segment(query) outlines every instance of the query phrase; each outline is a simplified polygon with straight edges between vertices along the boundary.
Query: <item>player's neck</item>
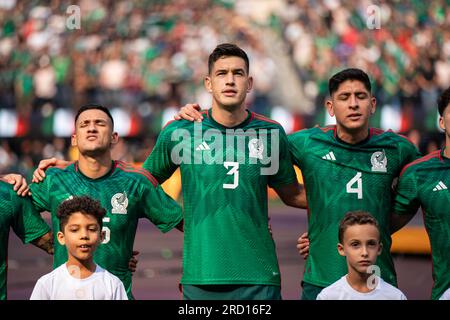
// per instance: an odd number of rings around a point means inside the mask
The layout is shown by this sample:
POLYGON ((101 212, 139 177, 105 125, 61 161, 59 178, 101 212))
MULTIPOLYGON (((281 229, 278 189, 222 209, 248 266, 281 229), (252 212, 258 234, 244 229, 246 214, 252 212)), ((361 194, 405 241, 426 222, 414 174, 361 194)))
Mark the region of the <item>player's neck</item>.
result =
POLYGON ((94 273, 96 269, 96 265, 94 262, 92 257, 86 260, 80 260, 70 255, 69 254, 68 261, 66 262, 66 266, 70 274, 75 278, 84 279, 90 276, 94 273))
POLYGON ((246 110, 244 105, 239 107, 231 108, 226 108, 213 104, 212 109, 212 116, 215 121, 220 124, 226 127, 233 127, 238 125, 244 121, 247 118, 248 114, 246 110))
POLYGON ((368 281, 370 274, 366 273, 360 273, 355 270, 349 270, 349 272, 346 276, 347 281, 350 286, 355 290, 362 293, 366 293, 372 291, 373 289, 368 288, 368 281))
POLYGON ((337 126, 336 129, 336 133, 339 139, 349 144, 356 144, 368 138, 369 133, 368 126, 364 126, 363 128, 353 131, 348 130, 341 126, 337 126))
POLYGON ((80 171, 86 176, 92 179, 100 178, 105 175, 111 170, 112 164, 112 160, 110 154, 104 155, 106 156, 93 158, 91 157, 80 155, 78 162, 78 166, 80 171))

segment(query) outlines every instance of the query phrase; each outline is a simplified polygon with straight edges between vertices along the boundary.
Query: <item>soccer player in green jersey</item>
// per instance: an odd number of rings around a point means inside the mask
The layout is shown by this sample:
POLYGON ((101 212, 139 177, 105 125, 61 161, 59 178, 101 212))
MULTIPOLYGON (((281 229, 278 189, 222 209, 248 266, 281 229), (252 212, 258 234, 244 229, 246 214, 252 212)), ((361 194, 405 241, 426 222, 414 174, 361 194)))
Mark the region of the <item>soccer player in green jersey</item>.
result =
MULTIPOLYGON (((11 227, 17 236, 25 243, 31 243, 50 254, 53 254, 53 238, 49 227, 32 204, 30 198, 19 196, 13 186, 4 181, 0 181, 0 300, 5 300, 7 297, 7 257, 9 232, 11 227)), ((10 181, 10 175, 4 179, 10 181)), ((25 188, 28 186, 25 182, 25 188)))
MULTIPOLYGON (((121 161, 113 161, 111 157, 111 148, 118 140, 118 135, 113 129, 113 119, 108 109, 98 105, 88 105, 80 108, 75 118, 75 132, 72 136, 72 145, 77 147, 79 154, 79 159, 64 169, 56 168, 49 168, 45 175, 45 179, 40 183, 33 183, 30 187, 34 204, 41 211, 49 211, 52 215, 52 223, 54 234, 59 232, 59 223, 56 213, 57 208, 61 202, 74 196, 87 195, 100 201, 101 205, 108 211, 103 221, 103 230, 105 237, 102 243, 96 251, 94 257, 96 263, 121 279, 127 291, 128 297, 132 300, 131 283, 131 273, 128 264, 133 252, 133 245, 139 218, 147 218, 152 222, 164 233, 176 226, 181 229, 183 214, 180 206, 166 194, 153 176, 143 169, 135 169, 130 165, 121 161)), ((67 261, 67 249, 55 241, 54 269, 67 261)))
POLYGON ((300 131, 289 135, 291 152, 295 163, 302 170, 308 201, 308 234, 310 242, 309 255, 306 261, 303 283, 303 292, 302 299, 315 299, 322 288, 333 283, 346 273, 345 259, 336 253, 335 246, 339 222, 347 211, 364 210, 372 213, 379 223, 381 240, 384 248, 377 261, 383 279, 392 285, 397 286, 395 269, 390 253, 391 242, 390 217, 392 197, 392 185, 403 167, 420 156, 415 146, 405 138, 390 131, 384 131, 369 127, 369 119, 376 109, 376 98, 372 95, 370 80, 366 73, 359 69, 346 69, 332 76, 329 81, 330 98, 326 104, 330 116, 336 117, 336 125, 323 128, 318 127, 300 131))
MULTIPOLYGON (((315 300, 318 293, 325 287, 330 285, 347 273, 346 261, 335 249, 339 223, 346 212, 360 210, 371 212, 379 223, 382 243, 384 248, 377 261, 383 279, 396 287, 396 276, 393 262, 390 253, 391 241, 389 224, 393 182, 398 176, 403 166, 419 157, 419 153, 413 144, 406 139, 390 131, 385 132, 381 130, 369 127, 369 119, 376 109, 376 98, 372 95, 370 80, 366 73, 359 69, 346 69, 330 77, 329 83, 330 99, 326 102, 329 115, 336 117, 336 125, 323 128, 317 127, 296 132, 288 136, 289 145, 293 162, 301 169, 305 186, 308 206, 309 255, 305 267, 302 299, 315 300)), ((183 117, 188 111, 192 120, 201 120, 194 108, 199 106, 189 105, 179 115, 183 117)))
POLYGON ((184 299, 280 299, 280 272, 274 243, 268 228, 267 187, 273 187, 283 201, 295 206, 306 206, 304 195, 298 182, 290 159, 286 135, 280 124, 246 109, 245 99, 252 86, 253 80, 249 73, 249 61, 245 52, 234 44, 219 44, 209 56, 209 70, 204 82, 206 88, 212 95, 212 107, 204 113, 205 120, 201 123, 183 120, 170 122, 161 132, 154 149, 143 165, 161 183, 170 177, 176 169, 180 166, 184 204, 184 241, 182 286, 184 299))
POLYGON ((433 270, 432 274, 434 282, 432 293, 432 299, 439 299, 450 286, 450 212, 449 208, 450 202, 450 106, 450 87, 443 92, 438 101, 439 119, 439 125, 445 132, 445 147, 429 154, 413 162, 405 167, 400 176, 394 206, 394 213, 398 223, 392 227, 398 230, 410 220, 421 205, 423 213, 425 226, 430 240, 433 270))

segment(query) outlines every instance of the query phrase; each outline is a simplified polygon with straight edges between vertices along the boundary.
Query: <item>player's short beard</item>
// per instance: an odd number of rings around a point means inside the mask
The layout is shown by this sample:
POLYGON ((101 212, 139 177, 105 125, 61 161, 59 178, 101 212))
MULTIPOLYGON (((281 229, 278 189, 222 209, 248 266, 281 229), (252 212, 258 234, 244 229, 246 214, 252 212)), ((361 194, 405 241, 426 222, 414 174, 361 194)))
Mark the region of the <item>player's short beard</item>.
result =
POLYGON ((97 148, 93 150, 85 150, 82 152, 80 151, 81 154, 88 157, 93 158, 99 157, 104 155, 105 153, 110 152, 111 146, 109 146, 105 147, 97 148))

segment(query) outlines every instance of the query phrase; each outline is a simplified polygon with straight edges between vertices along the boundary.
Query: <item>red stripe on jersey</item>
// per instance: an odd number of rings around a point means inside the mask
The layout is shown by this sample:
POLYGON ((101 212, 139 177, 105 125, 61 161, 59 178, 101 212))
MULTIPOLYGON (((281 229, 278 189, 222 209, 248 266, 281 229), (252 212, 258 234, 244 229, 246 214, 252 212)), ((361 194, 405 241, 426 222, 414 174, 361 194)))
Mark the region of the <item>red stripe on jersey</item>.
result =
POLYGON ((327 132, 331 130, 335 130, 336 128, 336 126, 334 125, 330 125, 328 126, 324 127, 320 127, 318 128, 324 132, 327 132))
POLYGON ((420 163, 425 162, 431 159, 436 158, 440 159, 440 154, 441 150, 437 150, 427 155, 412 162, 406 165, 402 170, 400 174, 401 177, 402 175, 406 169, 410 167, 420 163))
POLYGON ((411 144, 415 144, 406 136, 395 132, 391 129, 386 132, 391 132, 397 135, 398 136, 399 136, 405 139, 411 143, 411 144))
POLYGON ((116 161, 117 163, 117 167, 122 170, 126 172, 131 172, 140 174, 146 177, 152 184, 155 188, 158 184, 158 182, 149 172, 142 168, 138 168, 134 167, 130 164, 122 161, 116 161))
POLYGON ((254 120, 252 119, 254 118, 263 121, 275 124, 280 125, 277 121, 273 120, 262 115, 258 114, 254 112, 251 112, 251 117, 250 121, 254 120))
POLYGON ((381 129, 377 128, 370 128, 370 136, 376 135, 380 135, 384 133, 385 131, 381 129))

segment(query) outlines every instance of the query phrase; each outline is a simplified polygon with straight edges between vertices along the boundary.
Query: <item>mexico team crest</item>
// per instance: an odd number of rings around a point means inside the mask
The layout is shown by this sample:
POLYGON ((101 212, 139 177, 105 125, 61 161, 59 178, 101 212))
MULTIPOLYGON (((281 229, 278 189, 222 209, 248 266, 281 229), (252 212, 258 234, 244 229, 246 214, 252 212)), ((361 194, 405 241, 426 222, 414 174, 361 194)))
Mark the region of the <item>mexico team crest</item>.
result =
POLYGON ((251 139, 248 144, 249 152, 249 157, 254 158, 263 159, 263 155, 264 147, 263 143, 261 139, 253 138, 255 139, 251 139))
POLYGON ((127 214, 128 199, 126 193, 116 193, 111 199, 112 210, 111 213, 114 214, 127 214))
POLYGON ((384 151, 376 151, 378 152, 374 152, 371 157, 372 171, 381 172, 387 172, 387 159, 386 155, 384 151))

